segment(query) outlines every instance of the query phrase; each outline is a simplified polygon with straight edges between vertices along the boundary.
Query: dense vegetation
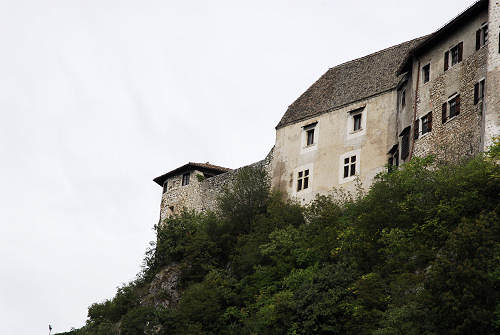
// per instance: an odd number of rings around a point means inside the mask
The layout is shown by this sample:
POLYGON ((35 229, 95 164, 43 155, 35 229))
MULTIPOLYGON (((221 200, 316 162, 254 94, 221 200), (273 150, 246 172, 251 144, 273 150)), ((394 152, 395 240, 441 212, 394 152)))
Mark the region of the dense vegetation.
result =
POLYGON ((498 144, 487 154, 466 161, 438 166, 430 158, 416 159, 397 171, 381 175, 367 193, 349 194, 334 191, 331 196, 320 196, 307 207, 282 200, 280 194, 271 192, 265 173, 260 169, 245 168, 239 173, 235 186, 220 198, 218 214, 185 212, 157 227, 157 242, 146 256, 143 270, 137 280, 120 288, 113 299, 89 307, 87 325, 71 334, 150 334, 357 334, 387 335, 406 334, 500 334, 500 185, 499 148, 498 144), (182 271, 180 287, 182 298, 175 307, 159 308, 140 302, 156 272, 171 264, 178 264, 182 271))

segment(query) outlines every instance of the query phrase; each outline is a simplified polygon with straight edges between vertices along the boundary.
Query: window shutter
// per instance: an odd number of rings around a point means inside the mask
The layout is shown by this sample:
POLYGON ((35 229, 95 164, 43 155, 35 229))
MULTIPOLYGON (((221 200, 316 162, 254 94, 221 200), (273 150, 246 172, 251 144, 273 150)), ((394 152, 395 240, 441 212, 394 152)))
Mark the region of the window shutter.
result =
POLYGON ((476 33, 476 51, 480 49, 481 45, 480 46, 481 38, 481 30, 477 30, 476 33))
POLYGON ((460 42, 458 45, 458 62, 461 62, 463 58, 463 42, 460 42))
POLYGON ((479 99, 479 83, 476 83, 474 86, 474 105, 476 105, 478 103, 479 99))
POLYGON ((429 113, 428 114, 428 132, 432 131, 432 112, 431 112, 429 113))
POLYGON ((418 119, 414 121, 414 138, 415 140, 419 138, 419 121, 418 119))
POLYGON ((456 111, 455 115, 459 115, 460 111, 460 96, 459 94, 456 98, 456 111))
POLYGON ((444 124, 446 122, 447 118, 447 102, 445 102, 444 104, 443 102, 442 109, 442 123, 444 124))
POLYGON ((449 67, 449 51, 446 51, 444 57, 444 71, 447 71, 449 67))

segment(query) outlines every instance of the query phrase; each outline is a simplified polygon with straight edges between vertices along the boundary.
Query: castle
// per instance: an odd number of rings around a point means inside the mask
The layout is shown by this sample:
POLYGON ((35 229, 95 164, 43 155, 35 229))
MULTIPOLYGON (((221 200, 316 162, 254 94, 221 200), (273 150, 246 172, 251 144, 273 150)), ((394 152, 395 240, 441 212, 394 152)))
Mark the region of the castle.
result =
MULTIPOLYGON (((364 186, 370 185, 376 175, 388 167, 404 164, 414 156, 433 154, 439 159, 472 155, 485 150, 500 133, 500 0, 480 0, 434 33, 331 68, 322 76, 288 108, 276 128, 275 146, 264 160, 254 163, 268 169, 273 188, 280 190, 290 198, 307 204, 318 194, 327 194, 334 186, 354 190, 359 179, 364 186)), ((189 163, 154 179, 163 188, 160 221, 184 208, 202 211, 214 208, 217 196, 233 179, 236 171, 207 163, 189 163)))

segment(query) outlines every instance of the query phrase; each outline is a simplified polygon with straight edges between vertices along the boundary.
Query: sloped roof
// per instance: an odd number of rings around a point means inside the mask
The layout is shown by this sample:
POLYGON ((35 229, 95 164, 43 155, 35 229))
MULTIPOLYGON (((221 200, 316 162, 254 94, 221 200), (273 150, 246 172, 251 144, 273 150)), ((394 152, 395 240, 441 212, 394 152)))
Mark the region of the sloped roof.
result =
POLYGON ((310 87, 289 107, 276 128, 280 128, 285 126, 343 106, 390 90, 397 86, 399 79, 397 71, 411 50, 427 37, 421 37, 377 52, 361 58, 344 63, 330 69, 310 87))
POLYGON ((208 163, 201 163, 189 162, 189 163, 168 172, 152 180, 162 187, 166 179, 172 176, 177 175, 186 171, 196 169, 202 171, 202 172, 213 173, 216 175, 231 171, 231 169, 215 165, 208 163))

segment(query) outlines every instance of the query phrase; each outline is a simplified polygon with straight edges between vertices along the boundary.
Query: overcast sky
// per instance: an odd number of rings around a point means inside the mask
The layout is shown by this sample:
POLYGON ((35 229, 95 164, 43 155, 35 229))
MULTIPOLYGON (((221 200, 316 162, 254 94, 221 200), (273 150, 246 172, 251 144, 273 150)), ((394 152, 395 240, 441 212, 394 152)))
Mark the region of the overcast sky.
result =
POLYGON ((377 0, 342 1, 326 0, 179 1, 128 0, 0 0, 0 258, 0 327, 3 334, 45 334, 50 322, 57 333, 84 325, 89 304, 113 297, 117 286, 134 278, 149 242, 154 239, 153 225, 158 222, 161 188, 152 182, 153 178, 190 161, 212 163, 233 168, 263 159, 274 144, 276 125, 288 106, 323 73, 332 66, 434 31, 471 4, 473 0, 377 0))

